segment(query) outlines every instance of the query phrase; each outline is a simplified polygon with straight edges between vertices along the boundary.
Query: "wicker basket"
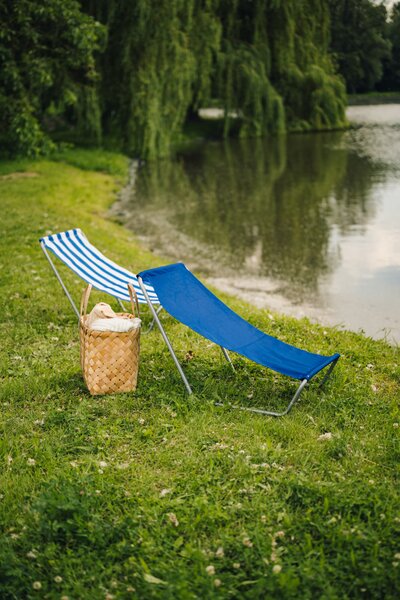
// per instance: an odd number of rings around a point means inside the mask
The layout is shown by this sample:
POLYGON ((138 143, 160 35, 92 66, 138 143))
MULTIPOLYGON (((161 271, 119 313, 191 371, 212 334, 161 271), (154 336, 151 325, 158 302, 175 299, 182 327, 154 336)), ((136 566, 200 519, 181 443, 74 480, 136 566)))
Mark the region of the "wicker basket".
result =
MULTIPOLYGON (((96 331, 88 328, 87 324, 88 320, 87 307, 92 286, 88 285, 82 296, 80 316, 80 347, 81 365, 84 379, 90 393, 94 395, 133 391, 136 389, 139 363, 140 341, 140 327, 126 332, 96 331)), ((135 317, 134 300, 135 300, 137 316, 139 316, 139 306, 136 294, 132 286, 128 285, 131 300, 132 314, 118 313, 117 316, 122 316, 133 319, 135 317)))

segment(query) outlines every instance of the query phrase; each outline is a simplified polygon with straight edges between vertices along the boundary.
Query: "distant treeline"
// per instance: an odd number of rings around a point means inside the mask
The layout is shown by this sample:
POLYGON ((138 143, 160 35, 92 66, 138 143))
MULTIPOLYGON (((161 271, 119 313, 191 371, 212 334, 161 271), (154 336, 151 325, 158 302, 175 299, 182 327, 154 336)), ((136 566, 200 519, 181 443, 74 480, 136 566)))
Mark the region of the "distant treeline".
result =
POLYGON ((376 4, 370 0, 328 0, 330 13, 331 31, 330 51, 339 71, 346 83, 348 93, 363 93, 373 91, 400 91, 400 2, 395 3, 389 12, 383 3, 376 4))
POLYGON ((131 153, 143 157, 167 156, 188 121, 195 119, 199 107, 218 106, 225 112, 223 132, 226 137, 233 131, 241 137, 254 137, 287 130, 331 129, 345 126, 346 93, 342 75, 350 92, 373 89, 380 81, 382 86, 395 86, 398 77, 395 66, 399 47, 395 33, 400 21, 400 10, 395 6, 392 22, 387 22, 385 9, 364 0, 186 0, 1 0, 0 6, 0 146, 2 153, 34 155, 50 151, 54 139, 77 137, 98 145, 105 138, 131 153))

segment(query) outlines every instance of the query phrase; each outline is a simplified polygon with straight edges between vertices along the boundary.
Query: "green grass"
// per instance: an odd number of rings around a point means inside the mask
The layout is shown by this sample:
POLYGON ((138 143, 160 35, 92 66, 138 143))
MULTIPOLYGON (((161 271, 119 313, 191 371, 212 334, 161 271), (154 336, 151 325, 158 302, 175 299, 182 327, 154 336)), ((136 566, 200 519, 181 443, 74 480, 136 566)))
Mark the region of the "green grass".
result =
MULTIPOLYGON (((236 373, 229 371, 216 348, 164 314, 162 319, 182 361, 189 349, 195 356, 185 367, 196 394, 188 398, 157 331, 143 337, 139 383, 136 394, 90 397, 80 375, 78 333, 74 317, 36 242, 43 233, 80 226, 100 249, 117 262, 135 271, 164 262, 142 249, 129 232, 104 217, 126 175, 127 160, 120 156, 78 149, 57 157, 57 161, 13 162, 0 164, 1 229, 0 246, 1 280, 0 421, 0 597, 5 599, 44 598, 56 599, 133 598, 398 598, 400 569, 399 438, 400 355, 398 349, 353 333, 339 331, 261 311, 222 295, 229 305, 265 331, 311 351, 343 353, 337 369, 323 392, 312 385, 290 415, 279 420, 213 406, 215 400, 283 407, 295 388, 287 378, 235 357, 236 373), (323 433, 332 433, 331 439, 319 439, 323 433)), ((77 298, 84 286, 72 273, 61 269, 77 298)))

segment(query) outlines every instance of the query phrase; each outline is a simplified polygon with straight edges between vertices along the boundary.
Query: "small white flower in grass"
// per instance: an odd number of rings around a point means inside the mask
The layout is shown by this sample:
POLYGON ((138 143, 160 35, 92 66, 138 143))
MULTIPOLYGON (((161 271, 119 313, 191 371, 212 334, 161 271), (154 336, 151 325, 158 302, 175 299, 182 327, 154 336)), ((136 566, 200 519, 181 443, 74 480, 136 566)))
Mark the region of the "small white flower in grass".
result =
POLYGON ((371 384, 371 388, 374 393, 377 393, 378 389, 378 386, 374 384, 371 384))
POLYGON ((105 600, 112 600, 114 599, 114 595, 113 595, 109 593, 108 592, 105 596, 105 600))
POLYGON ((179 526, 179 522, 175 514, 173 513, 168 513, 167 515, 169 520, 175 528, 179 526))
POLYGON ((393 563, 392 561, 392 566, 395 567, 395 568, 399 566, 399 562, 395 561, 393 563))
POLYGON ((136 591, 134 587, 132 586, 128 586, 126 589, 126 591, 132 593, 136 591))
POLYGON ((277 564, 273 566, 272 570, 273 574, 279 574, 281 572, 282 568, 282 566, 278 564, 277 564))
POLYGON ((396 560, 400 560, 400 553, 396 553, 394 556, 395 561, 396 560))
POLYGON ((398 422, 394 422, 393 425, 394 428, 399 428, 399 423, 398 422))
POLYGON ((243 545, 250 548, 253 547, 253 544, 249 537, 244 537, 242 541, 243 545))
POLYGON ((262 523, 266 523, 267 521, 267 516, 265 515, 261 515, 261 521, 262 523))
POLYGON ((63 580, 61 576, 58 575, 54 577, 55 584, 56 583, 61 583, 63 580))
POLYGON ((108 465, 109 464, 105 461, 100 461, 99 463, 99 467, 102 469, 106 468, 108 465))
POLYGON ((323 434, 322 434, 318 437, 318 441, 332 440, 331 439, 333 438, 333 434, 331 432, 327 432, 323 434))
POLYGON ((165 488, 161 490, 159 496, 160 498, 164 498, 164 497, 172 492, 172 490, 168 488, 165 488))
POLYGON ((44 419, 38 419, 34 421, 35 426, 36 425, 43 426, 44 424, 44 419))
POLYGON ((215 567, 212 565, 208 565, 205 570, 208 575, 211 576, 215 575, 215 567))
POLYGON ((36 460, 32 458, 28 458, 27 460, 27 464, 30 466, 34 466, 36 464, 36 460))
POLYGON ((37 557, 37 556, 34 550, 29 551, 26 555, 28 558, 32 559, 36 559, 37 557))
POLYGON ((77 468, 78 466, 78 465, 77 461, 70 461, 70 466, 73 468, 77 468))
POLYGON ((216 587, 220 587, 222 582, 221 581, 220 579, 215 579, 214 582, 214 586, 216 587))
POLYGON ((283 538, 285 535, 284 531, 281 530, 281 531, 276 532, 275 537, 276 538, 283 538))
POLYGON ((234 564, 233 562, 233 568, 235 569, 239 569, 241 565, 239 562, 235 562, 234 564))
POLYGON ((99 490, 95 490, 95 494, 97 495, 101 495, 101 491, 99 490))
POLYGON ((224 555, 224 550, 222 546, 220 546, 216 551, 215 556, 218 558, 223 558, 225 554, 224 555))
POLYGON ((62 595, 61 600, 69 600, 69 597, 67 596, 63 596, 62 595))
POLYGON ((34 581, 32 585, 33 589, 38 590, 40 590, 42 587, 42 585, 40 581, 34 581))
POLYGON ((145 423, 145 419, 141 418, 140 419, 139 417, 138 422, 140 425, 144 425, 145 423))

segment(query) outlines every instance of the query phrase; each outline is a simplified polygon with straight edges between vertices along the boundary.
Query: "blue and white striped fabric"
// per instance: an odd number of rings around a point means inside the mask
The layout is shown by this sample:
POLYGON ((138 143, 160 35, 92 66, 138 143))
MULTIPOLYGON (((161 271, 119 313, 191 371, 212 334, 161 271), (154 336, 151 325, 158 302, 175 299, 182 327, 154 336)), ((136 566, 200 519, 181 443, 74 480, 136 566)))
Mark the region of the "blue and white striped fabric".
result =
MULTIPOLYGON (((132 283, 140 303, 145 303, 146 301, 137 279, 136 275, 121 267, 106 257, 88 241, 86 237, 80 229, 74 229, 68 231, 47 236, 40 239, 47 249, 52 251, 56 256, 81 278, 95 288, 122 300, 129 300, 127 284, 132 283)), ((153 305, 160 303, 152 285, 146 285, 145 288, 153 305)))

